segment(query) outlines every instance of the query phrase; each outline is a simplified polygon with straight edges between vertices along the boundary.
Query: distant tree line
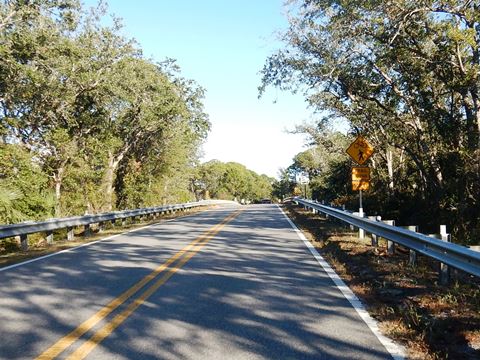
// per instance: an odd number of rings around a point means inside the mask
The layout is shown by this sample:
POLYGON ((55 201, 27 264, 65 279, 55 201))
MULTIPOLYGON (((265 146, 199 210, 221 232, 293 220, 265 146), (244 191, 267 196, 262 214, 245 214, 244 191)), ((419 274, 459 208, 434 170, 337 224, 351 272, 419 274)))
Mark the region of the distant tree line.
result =
POLYGON ((428 224, 435 227, 440 223, 448 223, 458 241, 477 244, 480 232, 480 4, 476 1, 359 1, 290 0, 290 28, 282 35, 286 48, 269 57, 263 71, 263 84, 261 90, 270 85, 295 91, 304 91, 309 103, 322 115, 317 124, 305 124, 298 130, 311 136, 311 148, 296 156, 292 165, 285 173, 284 185, 293 181, 296 172, 308 172, 311 180, 309 187, 315 197, 342 202, 352 201, 355 197, 349 188, 351 162, 343 152, 356 134, 363 134, 377 149, 369 163, 373 173, 372 190, 367 194, 366 205, 373 211, 392 216, 404 223, 428 224), (333 131, 330 126, 337 119, 348 121, 351 130, 347 137, 333 131))
POLYGON ((271 198, 272 194, 272 184, 276 180, 265 175, 259 175, 253 171, 248 169, 242 164, 231 162, 224 163, 217 160, 212 160, 197 167, 196 177, 193 181, 193 185, 198 198, 201 199, 207 199, 211 198, 218 199, 235 199, 240 202, 257 202, 262 199, 271 198))

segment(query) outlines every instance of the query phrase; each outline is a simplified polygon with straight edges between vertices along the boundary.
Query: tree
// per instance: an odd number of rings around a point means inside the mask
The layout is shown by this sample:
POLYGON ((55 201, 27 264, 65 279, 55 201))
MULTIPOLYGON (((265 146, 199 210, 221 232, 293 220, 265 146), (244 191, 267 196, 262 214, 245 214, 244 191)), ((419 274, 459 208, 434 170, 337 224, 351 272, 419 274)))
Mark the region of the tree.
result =
POLYGON ((263 198, 270 198, 272 195, 272 185, 275 180, 265 175, 259 175, 253 171, 248 169, 244 165, 233 162, 223 163, 217 160, 212 160, 199 166, 194 182, 204 192, 205 196, 220 199, 254 201, 258 201, 263 198))
POLYGON ((264 67, 262 91, 268 84, 294 90, 299 85, 307 89, 306 94, 311 104, 329 117, 346 119, 354 132, 361 132, 371 140, 377 151, 373 159, 374 170, 386 180, 379 184, 390 197, 410 191, 415 199, 421 198, 426 208, 437 209, 445 219, 456 218, 458 224, 468 223, 471 229, 478 228, 478 221, 470 216, 479 210, 479 174, 471 173, 469 164, 477 163, 480 155, 478 87, 480 83, 480 25, 479 8, 476 2, 425 1, 420 3, 400 0, 388 2, 379 1, 355 2, 306 0, 293 2, 290 26, 283 38, 288 47, 271 56, 264 67))
POLYGON ((9 144, 0 144, 0 164, 2 164, 0 171, 0 223, 14 223, 31 219, 41 219, 53 215, 53 210, 54 200, 49 188, 48 179, 42 171, 41 167, 24 148, 9 144))
POLYGON ((112 74, 112 66, 122 54, 135 52, 129 43, 114 33, 119 30, 118 25, 111 29, 100 28, 96 17, 83 20, 84 16, 76 1, 44 1, 21 3, 13 2, 2 3, 2 13, 6 13, 10 22, 1 34, 4 45, 3 49, 6 56, 2 62, 3 83, 1 88, 4 131, 10 142, 18 142, 40 157, 45 171, 53 180, 56 199, 55 214, 61 216, 61 189, 69 167, 98 126, 100 100, 106 95, 106 86, 112 74))
MULTIPOLYGON (((55 197, 55 216, 88 212, 109 211, 115 207, 152 205, 164 201, 190 200, 191 196, 189 183, 195 165, 198 160, 199 149, 210 128, 208 118, 203 109, 203 89, 191 80, 183 78, 173 60, 156 63, 143 57, 137 43, 120 35, 121 26, 115 18, 111 27, 102 26, 102 18, 107 10, 101 6, 88 13, 82 10, 77 0, 40 0, 36 1, 0 1, 0 144, 23 154, 28 154, 32 167, 47 185, 46 191, 55 197)), ((2 188, 2 202, 12 209, 20 193, 13 173, 0 169, 9 185, 2 188)))
POLYGON ((295 184, 296 186, 295 178, 293 178, 287 169, 279 169, 279 180, 274 181, 272 188, 272 196, 278 199, 282 200, 289 196, 293 196, 295 191, 295 184))

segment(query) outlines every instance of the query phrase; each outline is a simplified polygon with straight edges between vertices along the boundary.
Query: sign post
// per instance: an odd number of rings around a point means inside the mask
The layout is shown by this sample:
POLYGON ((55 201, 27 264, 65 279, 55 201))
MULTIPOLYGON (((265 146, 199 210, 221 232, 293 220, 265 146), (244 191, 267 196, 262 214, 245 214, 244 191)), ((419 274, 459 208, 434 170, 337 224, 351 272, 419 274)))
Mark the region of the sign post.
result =
MULTIPOLYGON (((360 217, 364 217, 363 205, 362 190, 368 190, 370 185, 370 168, 364 166, 352 168, 352 191, 359 191, 359 213, 360 217)), ((359 136, 349 146, 346 151, 349 156, 359 165, 364 165, 373 153, 374 149, 365 138, 359 136)), ((364 239, 364 229, 359 229, 359 237, 364 239)))
POLYGON ((307 198, 307 184, 309 183, 309 179, 307 174, 305 173, 303 173, 299 175, 299 182, 302 186, 303 184, 304 196, 306 200, 307 198))

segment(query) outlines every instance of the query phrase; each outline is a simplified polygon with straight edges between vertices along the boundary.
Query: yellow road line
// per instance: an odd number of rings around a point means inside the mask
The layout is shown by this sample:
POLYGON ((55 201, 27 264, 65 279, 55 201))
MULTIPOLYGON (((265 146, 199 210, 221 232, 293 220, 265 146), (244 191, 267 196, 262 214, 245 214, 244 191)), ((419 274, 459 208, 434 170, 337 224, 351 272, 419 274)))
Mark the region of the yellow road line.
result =
POLYGON ((83 344, 74 352, 65 359, 67 360, 78 360, 83 359, 101 342, 107 337, 119 326, 140 306, 162 285, 167 282, 169 278, 173 276, 176 272, 208 243, 223 227, 227 223, 239 214, 239 210, 227 219, 216 231, 210 234, 200 243, 196 244, 195 248, 193 249, 165 274, 159 279, 137 298, 123 311, 106 324, 100 329, 88 340, 83 344))
POLYGON ((173 263, 180 258, 197 244, 205 239, 209 239, 210 234, 215 234, 228 222, 238 215, 237 212, 228 216, 221 222, 198 237, 185 247, 149 274, 136 284, 109 303, 67 335, 60 339, 36 358, 36 360, 50 360, 55 358, 75 342, 88 331, 96 325, 147 284, 157 277, 161 273, 165 270, 173 263))

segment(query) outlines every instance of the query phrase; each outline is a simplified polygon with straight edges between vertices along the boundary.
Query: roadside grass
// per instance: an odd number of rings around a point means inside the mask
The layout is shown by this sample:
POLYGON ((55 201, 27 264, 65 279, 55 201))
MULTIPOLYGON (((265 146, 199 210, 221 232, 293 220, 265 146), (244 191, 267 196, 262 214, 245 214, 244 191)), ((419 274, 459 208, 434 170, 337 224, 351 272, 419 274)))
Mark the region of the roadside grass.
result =
POLYGON ((283 208, 289 216, 304 233, 321 254, 362 301, 371 315, 378 321, 381 329, 386 335, 404 345, 407 349, 409 359, 480 359, 480 281, 472 276, 460 272, 452 271, 452 283, 448 286, 441 286, 438 281, 438 263, 423 256, 417 256, 417 264, 414 268, 408 264, 408 252, 398 247, 394 255, 387 254, 385 241, 380 239, 378 248, 372 247, 370 238, 359 239, 358 234, 340 223, 312 213, 292 204, 285 204, 283 208))
POLYGON ((104 230, 100 231, 98 226, 92 227, 90 236, 84 236, 83 228, 74 228, 74 239, 68 242, 66 229, 62 229, 54 232, 54 243, 48 244, 46 240, 45 234, 40 233, 28 235, 29 248, 26 252, 20 249, 18 240, 14 238, 0 239, 0 268, 15 264, 32 259, 79 246, 88 243, 96 241, 145 226, 163 222, 167 220, 186 216, 206 210, 212 207, 204 207, 200 209, 192 209, 188 212, 177 212, 173 214, 166 214, 158 216, 156 219, 150 218, 146 218, 136 221, 129 219, 125 226, 122 226, 117 223, 114 227, 110 222, 106 222, 104 230))

